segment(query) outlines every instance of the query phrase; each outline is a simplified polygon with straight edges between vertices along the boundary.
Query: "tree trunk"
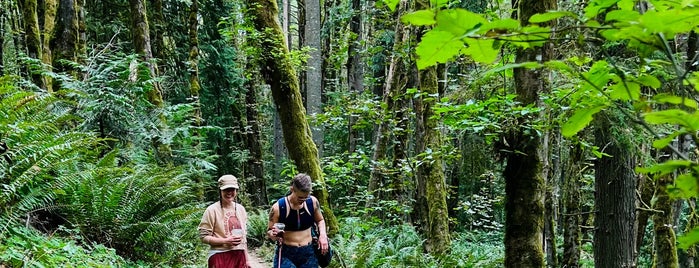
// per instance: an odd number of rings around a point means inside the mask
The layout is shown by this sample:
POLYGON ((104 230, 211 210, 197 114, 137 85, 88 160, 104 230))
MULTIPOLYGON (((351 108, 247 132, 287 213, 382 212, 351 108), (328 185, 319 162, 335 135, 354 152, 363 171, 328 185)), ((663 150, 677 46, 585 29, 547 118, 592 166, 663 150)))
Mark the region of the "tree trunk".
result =
MULTIPOLYGON (((245 177, 247 182, 247 192, 251 198, 253 206, 258 207, 263 207, 269 204, 268 201, 264 172, 264 160, 262 150, 262 145, 259 137, 261 136, 260 129, 257 94, 256 79, 246 79, 246 102, 247 130, 245 131, 246 141, 246 148, 248 148, 250 154, 247 161, 247 165, 245 177)), ((248 66, 247 69, 250 69, 257 66, 248 66)), ((255 78, 257 75, 253 75, 255 78)))
POLYGON ((584 170, 582 164, 584 161, 584 152, 581 144, 577 143, 571 146, 564 176, 563 204, 564 208, 563 221, 563 234, 564 240, 563 249, 563 256, 561 266, 564 267, 575 268, 580 267, 581 235, 581 214, 580 205, 581 194, 580 190, 581 186, 580 180, 582 179, 584 170))
MULTIPOLYGON (((42 41, 41 47, 42 51, 41 61, 48 66, 52 66, 53 62, 53 57, 51 49, 51 43, 53 39, 55 33, 56 19, 58 4, 56 0, 43 0, 44 7, 43 10, 43 16, 42 41)), ((47 91, 52 92, 53 90, 53 79, 48 76, 43 76, 43 83, 47 91)))
POLYGON ((69 65, 62 64, 59 60, 67 60, 73 62, 78 62, 78 47, 80 30, 79 29, 79 8, 77 1, 73 0, 60 0, 57 14, 56 37, 54 38, 51 46, 54 54, 53 61, 53 65, 56 71, 61 72, 68 72, 73 70, 69 65))
MULTIPOLYGON (((39 60, 43 59, 41 44, 42 44, 41 32, 39 24, 39 17, 37 12, 38 8, 37 0, 19 0, 22 12, 22 16, 24 20, 25 42, 28 57, 39 60)), ((41 74, 35 71, 31 71, 32 82, 41 88, 46 88, 45 81, 43 81, 41 74)))
MULTIPOLYGON (((362 8, 360 0, 351 0, 352 9, 351 7, 352 15, 349 23, 350 35, 348 42, 348 59, 346 64, 347 72, 348 86, 350 94, 360 94, 363 90, 363 71, 360 52, 363 40, 362 23, 362 8)), ((348 131, 348 142, 349 146, 348 153, 352 153, 355 152, 358 133, 354 126, 358 118, 350 114, 348 131)))
MULTIPOLYGON (((542 137, 537 136, 535 132, 530 132, 521 128, 508 134, 505 138, 510 145, 504 175, 506 183, 506 194, 505 267, 544 267, 545 263, 543 249, 545 181, 542 175, 542 161, 540 154, 542 143, 542 137)), ((543 70, 535 70, 520 68, 515 68, 514 73, 515 89, 518 101, 524 106, 534 104, 538 105, 540 93, 547 92, 549 87, 548 78, 543 70)), ((518 13, 518 18, 523 25, 527 25, 530 17, 535 14, 556 9, 556 0, 521 0, 513 2, 513 7, 518 13)), ((553 50, 549 43, 539 48, 517 49, 516 54, 516 63, 529 62, 541 60, 546 61, 550 59, 553 50)), ((519 125, 528 125, 536 118, 519 118, 519 125)))
POLYGON ((431 158, 422 159, 423 163, 419 165, 416 172, 418 180, 425 182, 418 185, 425 185, 425 197, 427 201, 428 225, 427 239, 425 247, 428 252, 438 255, 445 254, 450 248, 448 209, 446 204, 447 190, 446 180, 444 172, 444 164, 438 152, 442 146, 442 142, 437 120, 433 117, 434 113, 433 108, 435 104, 438 90, 436 67, 432 66, 419 72, 419 89, 422 94, 415 102, 415 111, 418 121, 417 125, 422 127, 418 128, 416 149, 419 154, 426 153, 431 158))
MULTIPOLYGON (((156 67, 151 61, 153 58, 151 47, 151 43, 146 8, 144 0, 129 0, 131 16, 132 30, 132 39, 135 50, 142 58, 142 59, 148 66, 151 78, 156 78, 156 67)), ((158 83, 153 83, 153 88, 148 93, 148 100, 157 107, 162 107, 163 103, 161 90, 158 83)))
POLYGON ((654 233, 654 241, 653 245, 655 250, 654 267, 659 268, 675 268, 679 267, 679 263, 678 259, 675 233, 673 227, 673 201, 668 194, 666 185, 670 185, 674 182, 671 174, 657 178, 655 197, 654 209, 663 213, 653 213, 654 233))
MULTIPOLYGON (((304 0, 305 4, 306 21, 305 26, 305 46, 311 49, 307 63, 308 67, 305 73, 306 79, 306 106, 309 115, 314 116, 322 114, 323 101, 322 96, 323 92, 322 69, 323 57, 321 53, 322 51, 320 35, 321 31, 321 6, 319 0, 304 0)), ((321 122, 311 124, 312 136, 317 148, 319 156, 322 157, 323 153, 323 148, 324 130, 321 122)))
POLYGON ((596 267, 635 267, 634 257, 635 243, 634 223, 635 219, 635 181, 633 169, 635 165, 630 148, 634 148, 629 139, 630 133, 619 129, 618 122, 624 122, 620 119, 612 117, 612 113, 602 112, 596 115, 594 122, 595 145, 601 148, 602 152, 611 156, 599 158, 595 165, 595 214, 594 255, 596 267))
POLYGON ((266 82, 270 85, 276 108, 280 117, 285 143, 288 149, 289 155, 296 165, 299 171, 308 173, 317 184, 314 194, 318 199, 323 210, 326 223, 329 228, 329 234, 335 234, 338 230, 338 223, 328 203, 328 196, 319 162, 318 152, 312 139, 299 89, 299 85, 296 74, 289 57, 289 52, 286 48, 284 41, 284 36, 278 20, 278 8, 275 0, 249 0, 248 3, 255 27, 260 34, 262 54, 261 59, 261 72, 266 82))
MULTIPOLYGON (((199 48, 198 29, 199 25, 198 23, 199 7, 198 0, 192 0, 190 7, 189 20, 189 56, 188 60, 190 65, 188 69, 189 75, 190 96, 194 107, 193 114, 194 118, 193 123, 195 127, 201 126, 202 122, 201 107, 199 98, 201 87, 199 80, 199 70, 198 66, 199 60, 199 48)), ((196 127, 193 131, 195 136, 200 136, 196 127)))
MULTIPOLYGON (((544 134, 542 147, 540 151, 540 155, 543 164, 542 173, 542 178, 546 179, 545 195, 544 232, 546 259, 546 266, 550 268, 558 267, 558 260, 556 250, 556 200, 554 197, 554 191, 557 186, 555 172, 553 172, 554 166, 549 157, 553 152, 550 146, 551 137, 555 135, 549 130, 545 130, 544 134)), ((542 114, 542 118, 549 118, 544 114, 542 114)))
MULTIPOLYGON (((165 24, 163 12, 163 0, 152 0, 151 2, 153 18, 152 20, 153 48, 153 54, 155 58, 161 61, 165 58, 165 49, 164 38, 165 24)), ((167 73, 163 66, 162 73, 167 73)), ((190 19, 190 32, 191 30, 191 16, 190 19)))

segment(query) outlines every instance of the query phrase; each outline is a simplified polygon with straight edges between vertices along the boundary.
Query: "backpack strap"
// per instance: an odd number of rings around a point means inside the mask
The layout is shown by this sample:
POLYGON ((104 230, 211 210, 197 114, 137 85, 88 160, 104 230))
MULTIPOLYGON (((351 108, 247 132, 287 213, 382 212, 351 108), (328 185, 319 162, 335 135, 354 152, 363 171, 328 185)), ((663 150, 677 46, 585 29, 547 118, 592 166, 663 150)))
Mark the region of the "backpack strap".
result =
POLYGON ((279 213, 280 213, 279 218, 279 222, 281 222, 286 219, 287 216, 289 211, 288 212, 288 208, 286 204, 286 197, 285 197, 278 199, 279 213))

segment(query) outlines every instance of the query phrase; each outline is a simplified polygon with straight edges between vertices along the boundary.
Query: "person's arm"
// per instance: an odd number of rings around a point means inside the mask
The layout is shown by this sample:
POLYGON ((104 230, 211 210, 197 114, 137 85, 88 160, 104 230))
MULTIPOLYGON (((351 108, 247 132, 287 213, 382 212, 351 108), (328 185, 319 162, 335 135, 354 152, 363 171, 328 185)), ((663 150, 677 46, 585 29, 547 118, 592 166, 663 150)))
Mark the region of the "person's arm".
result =
POLYGON ((267 237, 272 240, 278 240, 278 231, 274 226, 274 224, 278 222, 279 218, 279 207, 278 203, 275 203, 270 209, 269 213, 267 237))
POLYGON ((316 197, 312 197, 314 204, 314 219, 318 228, 319 235, 318 240, 321 251, 323 254, 327 253, 329 244, 328 239, 325 221, 324 220, 324 216, 322 215, 322 211, 320 207, 319 202, 316 197))

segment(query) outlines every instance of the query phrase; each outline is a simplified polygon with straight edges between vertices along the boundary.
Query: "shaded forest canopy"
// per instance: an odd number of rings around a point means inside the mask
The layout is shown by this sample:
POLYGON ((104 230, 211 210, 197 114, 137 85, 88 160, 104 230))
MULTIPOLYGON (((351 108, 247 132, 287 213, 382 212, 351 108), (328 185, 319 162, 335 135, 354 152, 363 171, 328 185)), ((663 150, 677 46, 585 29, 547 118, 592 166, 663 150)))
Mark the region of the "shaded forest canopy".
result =
POLYGON ((301 171, 311 175, 337 255, 331 267, 696 267, 699 233, 695 202, 699 189, 697 156, 699 81, 698 5, 692 1, 569 0, 334 0, 243 0, 72 0, 4 0, 0 8, 0 267, 83 265, 127 267, 198 267, 205 263, 206 250, 195 231, 205 207, 219 199, 215 179, 224 174, 235 174, 241 181, 240 201, 250 213, 248 241, 259 255, 270 260, 275 246, 265 238, 268 207, 287 192, 290 178, 301 171))

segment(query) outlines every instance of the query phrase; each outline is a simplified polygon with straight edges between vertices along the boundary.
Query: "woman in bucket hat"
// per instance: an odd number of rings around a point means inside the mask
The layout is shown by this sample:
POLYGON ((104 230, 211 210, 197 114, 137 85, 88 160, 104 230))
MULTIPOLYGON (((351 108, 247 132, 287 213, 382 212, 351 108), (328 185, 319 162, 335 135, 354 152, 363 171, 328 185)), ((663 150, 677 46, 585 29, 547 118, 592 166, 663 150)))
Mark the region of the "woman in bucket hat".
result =
POLYGON ((249 268, 248 259, 246 232, 247 214, 245 208, 240 204, 236 202, 239 186, 237 178, 232 175, 223 175, 218 179, 219 194, 220 200, 208 206, 202 217, 201 221, 198 228, 200 235, 201 241, 206 244, 210 245, 208 256, 208 268, 249 268))

